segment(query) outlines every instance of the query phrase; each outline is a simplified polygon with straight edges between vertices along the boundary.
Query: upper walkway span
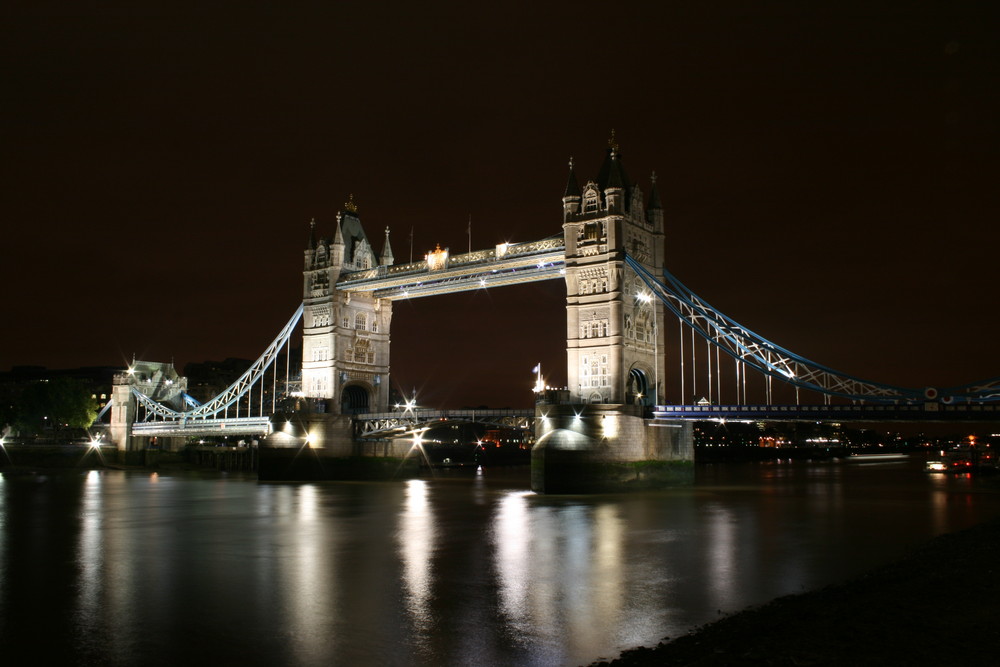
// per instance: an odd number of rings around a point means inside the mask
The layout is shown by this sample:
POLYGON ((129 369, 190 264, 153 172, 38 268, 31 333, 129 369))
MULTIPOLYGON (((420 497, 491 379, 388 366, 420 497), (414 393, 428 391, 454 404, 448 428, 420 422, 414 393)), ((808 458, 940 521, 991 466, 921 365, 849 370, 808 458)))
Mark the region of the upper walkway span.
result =
POLYGON ((439 249, 430 253, 425 260, 399 265, 381 266, 371 269, 348 273, 336 284, 337 290, 349 292, 368 292, 375 298, 392 300, 466 291, 489 287, 496 287, 559 278, 564 275, 565 261, 565 242, 560 236, 527 243, 497 245, 494 249, 477 251, 451 256, 448 250, 439 249))

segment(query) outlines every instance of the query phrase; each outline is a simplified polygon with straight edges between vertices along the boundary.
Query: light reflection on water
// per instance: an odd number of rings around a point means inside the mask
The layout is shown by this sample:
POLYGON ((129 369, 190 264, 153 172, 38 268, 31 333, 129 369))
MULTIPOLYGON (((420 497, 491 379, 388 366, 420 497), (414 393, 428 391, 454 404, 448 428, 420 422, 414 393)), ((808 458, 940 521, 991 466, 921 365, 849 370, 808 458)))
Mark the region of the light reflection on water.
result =
POLYGON ((695 486, 647 494, 559 497, 538 496, 527 490, 527 475, 487 470, 475 476, 437 478, 394 483, 261 484, 244 476, 140 474, 115 471, 0 477, 0 639, 8 655, 28 654, 37 662, 158 665, 240 663, 244 665, 578 665, 682 633, 723 613, 836 581, 901 555, 931 536, 1000 515, 1000 493, 975 479, 922 474, 917 462, 877 466, 837 463, 700 467, 695 486))

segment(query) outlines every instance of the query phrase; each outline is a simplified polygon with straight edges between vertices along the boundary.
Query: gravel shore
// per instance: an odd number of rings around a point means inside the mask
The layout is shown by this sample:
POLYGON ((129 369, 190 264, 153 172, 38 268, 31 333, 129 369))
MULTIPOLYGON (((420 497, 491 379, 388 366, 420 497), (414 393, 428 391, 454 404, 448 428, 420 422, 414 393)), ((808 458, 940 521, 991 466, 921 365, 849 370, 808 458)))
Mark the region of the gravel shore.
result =
POLYGON ((933 539, 906 558, 846 582, 807 593, 779 598, 762 606, 750 608, 694 630, 691 634, 658 644, 626 651, 617 660, 592 663, 618 667, 678 665, 735 665, 800 666, 811 665, 1000 665, 1000 520, 933 539))

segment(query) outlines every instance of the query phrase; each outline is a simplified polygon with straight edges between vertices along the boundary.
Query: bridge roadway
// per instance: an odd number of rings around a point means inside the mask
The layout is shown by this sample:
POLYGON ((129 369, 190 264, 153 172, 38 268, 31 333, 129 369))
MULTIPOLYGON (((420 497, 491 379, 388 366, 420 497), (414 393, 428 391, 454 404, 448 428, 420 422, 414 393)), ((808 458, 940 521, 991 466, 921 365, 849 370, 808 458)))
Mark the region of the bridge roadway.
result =
MULTIPOLYGON (((367 439, 384 437, 422 430, 442 422, 456 422, 477 423, 504 428, 519 429, 533 428, 534 413, 532 409, 428 410, 417 409, 400 411, 358 414, 352 417, 355 435, 367 439)), ((253 435, 266 436, 272 431, 270 416, 180 421, 166 420, 133 423, 132 435, 150 437, 253 435)))
POLYGON ((427 410, 419 409, 377 413, 356 414, 353 418, 356 437, 367 438, 382 438, 420 431, 445 422, 477 423, 511 429, 532 429, 534 425, 534 408, 527 409, 497 409, 427 410))
MULTIPOLYGON (((885 421, 934 422, 1000 422, 1000 404, 947 404, 928 402, 921 404, 764 405, 661 405, 653 408, 653 416, 658 420, 678 420, 701 421, 715 420, 788 421, 847 421, 862 422, 885 421)), ((439 422, 479 423, 503 428, 528 429, 534 427, 534 410, 524 409, 440 410, 409 410, 358 414, 353 416, 355 436, 367 439, 387 437, 428 428, 439 422)), ((172 421, 137 422, 131 426, 133 435, 146 437, 244 435, 267 436, 271 431, 270 416, 172 421)))
POLYGON ((680 420, 713 420, 728 419, 735 420, 871 422, 877 421, 946 422, 954 421, 983 422, 1000 421, 1000 404, 946 404, 935 402, 918 404, 852 404, 830 405, 667 405, 654 407, 654 415, 657 419, 680 420))
POLYGON ((406 264, 385 266, 345 274, 336 286, 337 290, 352 292, 369 292, 376 298, 393 300, 442 294, 561 278, 565 272, 565 245, 562 235, 538 241, 516 244, 501 244, 492 249, 450 256, 447 250, 431 252, 425 260, 406 264))
POLYGON ((269 416, 215 419, 168 420, 145 422, 137 422, 132 424, 131 431, 133 435, 149 437, 192 436, 257 435, 265 436, 271 432, 269 416))

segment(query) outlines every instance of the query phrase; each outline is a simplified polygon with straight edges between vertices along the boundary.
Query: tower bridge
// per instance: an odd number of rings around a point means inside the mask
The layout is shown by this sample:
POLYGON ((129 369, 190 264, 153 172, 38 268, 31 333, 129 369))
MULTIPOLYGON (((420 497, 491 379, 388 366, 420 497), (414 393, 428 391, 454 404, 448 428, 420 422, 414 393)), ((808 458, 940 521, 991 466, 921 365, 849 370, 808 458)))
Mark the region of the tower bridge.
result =
POLYGON ((994 404, 1000 405, 1000 378, 944 389, 899 387, 857 378, 812 362, 761 337, 709 305, 664 269, 664 214, 653 177, 647 194, 626 174, 617 145, 611 141, 596 178, 580 183, 571 160, 562 202, 562 233, 528 243, 508 243, 455 256, 440 246, 415 263, 396 264, 387 227, 379 253, 368 240, 352 198, 337 215, 332 235, 321 238, 313 221, 304 255, 302 303, 271 345, 239 380, 205 405, 191 405, 182 380, 159 366, 139 366, 116 379, 110 433, 121 451, 140 447, 135 439, 227 433, 259 436, 269 448, 311 445, 339 458, 366 454, 365 441, 389 442, 382 455, 405 456, 407 443, 396 437, 434 419, 509 420, 534 427, 533 488, 544 492, 579 491, 638 486, 661 473, 673 481, 693 459, 692 420, 713 418, 820 419, 994 419, 994 404), (390 411, 390 333, 394 301, 559 278, 565 282, 567 388, 556 401, 541 398, 532 412, 507 415, 486 411, 401 414, 390 411), (737 379, 733 404, 724 405, 721 381, 723 359, 732 364, 737 379), (678 405, 666 405, 664 386, 670 357, 681 388, 678 405), (287 348, 292 334, 301 325, 302 365, 291 370, 287 348), (796 406, 779 405, 771 391, 774 383, 795 389, 796 406), (747 396, 747 377, 761 378, 766 400, 755 404, 747 396), (696 394, 699 381, 708 394, 707 404, 685 405, 684 397, 696 394), (667 319, 678 322, 680 333, 667 351, 667 319), (823 406, 799 405, 800 390, 821 398, 823 406), (705 344, 705 354, 696 355, 696 340, 705 344), (310 410, 296 413, 304 400, 310 410))

